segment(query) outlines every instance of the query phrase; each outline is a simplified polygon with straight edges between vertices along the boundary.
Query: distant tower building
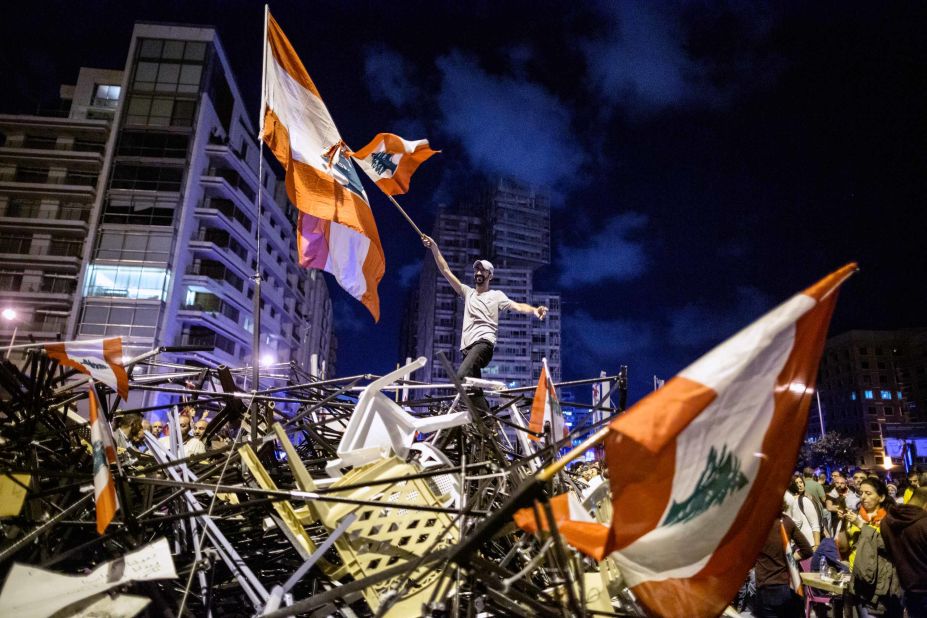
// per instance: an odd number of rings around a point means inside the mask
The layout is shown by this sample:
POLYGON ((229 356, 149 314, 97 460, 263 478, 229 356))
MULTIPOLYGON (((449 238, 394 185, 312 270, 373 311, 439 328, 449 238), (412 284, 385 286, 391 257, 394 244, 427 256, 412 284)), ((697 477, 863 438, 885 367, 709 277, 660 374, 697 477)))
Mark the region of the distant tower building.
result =
MULTIPOLYGON (((879 466, 887 464, 884 440, 888 435, 914 438, 916 433, 927 447, 927 328, 891 331, 852 330, 830 338, 826 344, 820 367, 818 382, 826 432, 832 430, 855 439, 862 452, 861 464, 879 466)), ((912 463, 927 464, 927 448, 922 448, 912 463)), ((815 436, 819 431, 813 414, 808 432, 815 436)))
POLYGON ((218 35, 213 28, 136 23, 123 72, 81 72, 68 119, 0 117, 6 138, 0 184, 0 206, 7 216, 0 224, 7 231, 0 241, 22 266, 5 266, 0 283, 29 297, 27 315, 47 332, 80 339, 122 335, 126 354, 132 356, 157 346, 190 345, 213 348, 184 357, 187 363, 241 367, 261 357, 310 369, 310 360, 333 376, 337 344, 332 333, 332 306, 323 274, 298 267, 294 230, 297 213, 269 162, 264 165, 263 187, 258 180, 259 149, 251 113, 246 110, 218 35), (262 279, 261 348, 252 351, 254 275, 259 250, 262 279), (264 218, 258 220, 256 203, 261 191, 264 218), (102 112, 113 120, 94 120, 102 112), (260 225, 260 246, 256 247, 256 233, 260 225))
MULTIPOLYGON (((533 316, 512 312, 502 313, 493 361, 482 371, 485 378, 526 385, 538 379, 542 357, 546 357, 553 377, 559 381, 561 374, 560 343, 560 294, 534 290, 534 271, 550 262, 550 200, 546 192, 510 179, 501 179, 482 191, 474 201, 454 210, 442 208, 437 217, 433 234, 452 271, 464 282, 472 286, 473 261, 481 258, 490 259, 496 269, 490 288, 502 290, 514 301, 548 306, 550 311, 542 323, 533 316)), ((407 305, 408 325, 402 335, 402 358, 424 356, 430 360, 419 379, 437 381, 448 379, 436 354, 442 350, 455 364, 460 362, 459 348, 463 315, 463 302, 439 273, 431 256, 427 254, 416 291, 407 305)))
POLYGON ((34 115, 0 115, 0 309, 8 310, 9 319, 0 320, 0 342, 7 344, 15 331, 20 336, 19 343, 28 343, 28 334, 41 341, 66 336, 83 255, 91 235, 91 215, 100 199, 99 182, 114 113, 120 98, 122 71, 81 68, 76 85, 61 86, 61 105, 53 109, 40 110, 34 115))

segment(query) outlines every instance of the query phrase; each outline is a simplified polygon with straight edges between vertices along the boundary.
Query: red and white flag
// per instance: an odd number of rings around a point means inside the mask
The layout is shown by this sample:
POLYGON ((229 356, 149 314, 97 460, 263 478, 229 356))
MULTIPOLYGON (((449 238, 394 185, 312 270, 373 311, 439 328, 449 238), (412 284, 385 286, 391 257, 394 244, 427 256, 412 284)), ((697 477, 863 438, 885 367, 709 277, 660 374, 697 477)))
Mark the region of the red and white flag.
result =
POLYGON ((128 377, 123 362, 122 337, 104 339, 86 340, 46 344, 45 349, 48 356, 56 359, 60 364, 70 367, 90 376, 95 380, 104 383, 115 391, 125 400, 128 396, 128 377))
MULTIPOLYGON (((550 423, 551 434, 556 442, 566 436, 566 429, 561 408, 550 376, 545 358, 543 359, 541 372, 532 403, 531 414, 528 426, 529 430, 538 434, 542 434, 546 423, 550 423)), ((528 434, 529 439, 540 442, 540 438, 533 434, 528 434)))
MULTIPOLYGON (((601 530, 603 526, 594 520, 574 493, 566 492, 550 499, 551 512, 558 532, 569 540, 570 544, 586 553, 591 554, 600 546, 602 537, 601 530)), ((534 507, 519 509, 513 516, 515 523, 522 529, 530 533, 537 533, 539 529, 546 531, 550 530, 546 514, 542 506, 538 504, 534 507), (536 514, 540 515, 540 526, 536 514)))
POLYGON ((106 429, 103 425, 106 421, 98 414, 98 405, 93 387, 89 391, 89 413, 91 441, 93 456, 93 470, 94 494, 96 509, 97 531, 102 535, 113 518, 118 507, 114 482, 108 464, 116 462, 116 453, 106 429))
POLYGON ((351 155, 357 162, 360 167, 385 194, 392 196, 406 193, 409 189, 409 182, 412 175, 423 162, 438 152, 430 148, 428 140, 409 141, 391 133, 379 133, 368 145, 351 155))
POLYGON ((611 526, 603 529, 597 551, 588 553, 598 559, 613 557, 640 603, 655 616, 718 616, 734 596, 756 558, 780 509, 806 428, 820 358, 839 287, 857 268, 851 263, 776 308, 705 355, 611 423, 605 445, 614 508, 611 526))
POLYGON ((365 191, 348 155, 348 151, 319 93, 294 49, 277 23, 268 12, 262 99, 262 137, 285 169, 287 194, 299 211, 297 226, 297 246, 300 263, 304 267, 321 269, 332 274, 341 287, 367 307, 375 320, 379 319, 378 285, 385 271, 385 259, 376 224, 365 191))

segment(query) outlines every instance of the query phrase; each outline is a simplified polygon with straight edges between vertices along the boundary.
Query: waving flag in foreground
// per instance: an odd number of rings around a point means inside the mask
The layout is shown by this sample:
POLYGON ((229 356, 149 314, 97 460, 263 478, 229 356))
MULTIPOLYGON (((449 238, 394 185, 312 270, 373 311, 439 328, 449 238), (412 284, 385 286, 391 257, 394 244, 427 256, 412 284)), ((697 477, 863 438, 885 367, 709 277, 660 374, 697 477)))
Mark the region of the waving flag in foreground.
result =
POLYGON ((439 151, 432 150, 427 140, 408 141, 396 135, 388 133, 379 133, 368 145, 351 155, 362 169, 377 185, 386 194, 392 196, 406 193, 409 189, 409 182, 412 175, 422 163, 439 151))
POLYGON ((94 379, 107 385, 119 394, 125 400, 128 396, 128 377, 123 364, 122 341, 120 337, 106 339, 86 340, 58 343, 51 343, 44 345, 48 356, 56 359, 60 364, 70 367, 90 376, 94 379))
MULTIPOLYGON (((544 433, 545 423, 550 423, 552 435, 555 441, 562 439, 565 435, 564 420, 555 389, 552 383, 545 358, 543 362, 538 384, 533 399, 528 427, 530 431, 537 433, 544 433)), ((528 434, 529 439, 536 441, 541 440, 536 435, 528 434)))
POLYGON ((101 418, 98 412, 98 405, 93 387, 89 391, 89 413, 91 441, 93 456, 93 469, 94 495, 96 506, 97 532, 102 535, 113 518, 118 507, 116 498, 115 487, 109 467, 109 463, 115 463, 116 459, 115 449, 109 441, 106 428, 102 426, 105 420, 101 418))
POLYGON ((321 269, 332 274, 340 286, 366 306, 377 322, 379 318, 378 285, 385 271, 385 259, 375 221, 365 192, 340 135, 324 103, 297 54, 275 20, 268 13, 262 105, 262 137, 286 170, 287 195, 300 211, 297 227, 298 254, 301 266, 321 269))
POLYGON ((605 441, 614 511, 611 527, 600 526, 597 543, 587 524, 581 538, 572 539, 568 528, 563 537, 596 559, 612 556, 640 602, 653 614, 664 616, 718 616, 742 583, 779 512, 804 433, 819 361, 840 284, 857 268, 851 263, 776 308, 711 351, 611 423, 605 441))

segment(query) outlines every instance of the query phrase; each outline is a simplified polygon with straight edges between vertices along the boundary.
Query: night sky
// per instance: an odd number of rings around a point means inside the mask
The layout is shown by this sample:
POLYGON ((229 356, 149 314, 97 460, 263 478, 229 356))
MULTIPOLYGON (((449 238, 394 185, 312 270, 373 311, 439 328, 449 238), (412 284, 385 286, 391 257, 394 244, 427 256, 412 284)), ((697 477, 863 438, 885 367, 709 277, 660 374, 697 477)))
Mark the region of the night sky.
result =
MULTIPOLYGON (((862 270, 844 286, 831 331, 927 326, 927 270, 924 250, 927 165, 927 5, 921 3, 790 3, 786 4, 610 2, 275 2, 270 8, 299 53, 348 145, 360 149, 376 132, 394 132, 408 139, 427 138, 444 152, 424 164, 400 201, 423 229, 430 231, 437 205, 465 198, 482 176, 504 174, 552 187, 553 263, 537 272, 537 287, 563 294, 564 378, 586 377, 629 364, 633 399, 647 391, 654 374, 667 378, 772 306, 848 261, 859 261, 862 270)), ((216 25, 255 120, 259 101, 263 4, 256 2, 159 2, 20 2, 6 4, 0 26, 0 69, 3 85, 2 112, 28 112, 55 97, 59 83, 74 83, 79 65, 122 69, 134 20, 216 25)), ((367 185, 387 257, 387 273, 380 287, 383 319, 375 326, 364 308, 331 283, 339 338, 339 375, 386 371, 396 366, 403 302, 426 256, 415 234, 374 186, 367 185)))

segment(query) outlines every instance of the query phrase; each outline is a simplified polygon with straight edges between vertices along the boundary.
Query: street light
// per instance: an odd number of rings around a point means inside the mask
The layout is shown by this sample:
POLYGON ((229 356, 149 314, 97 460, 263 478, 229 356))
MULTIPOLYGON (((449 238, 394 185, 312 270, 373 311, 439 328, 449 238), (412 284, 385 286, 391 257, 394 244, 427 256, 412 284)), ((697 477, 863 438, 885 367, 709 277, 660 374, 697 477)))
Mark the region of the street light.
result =
MULTIPOLYGON (((17 316, 17 312, 11 308, 5 308, 0 315, 2 315, 3 319, 9 322, 16 320, 17 316)), ((15 342, 18 328, 18 324, 15 324, 10 343, 10 347, 6 351, 5 358, 9 359, 11 349, 15 342)))

